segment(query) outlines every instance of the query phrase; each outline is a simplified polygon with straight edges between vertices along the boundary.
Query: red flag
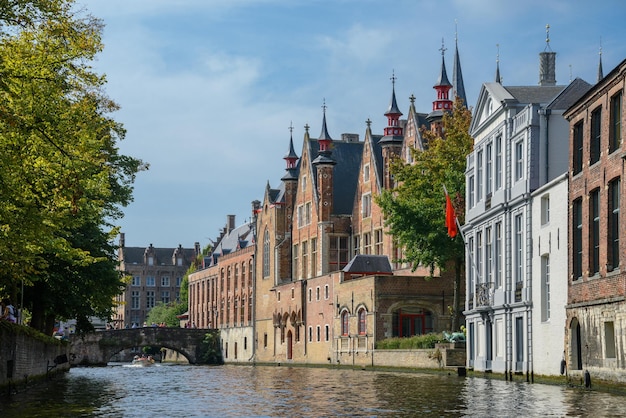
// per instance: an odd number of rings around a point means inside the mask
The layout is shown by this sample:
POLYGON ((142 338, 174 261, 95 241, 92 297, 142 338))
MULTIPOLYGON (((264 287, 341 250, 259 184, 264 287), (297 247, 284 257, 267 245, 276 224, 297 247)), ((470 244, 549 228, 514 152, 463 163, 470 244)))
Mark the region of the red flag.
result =
POLYGON ((456 216, 451 200, 449 196, 446 191, 446 226, 448 231, 448 235, 453 239, 457 234, 456 216))

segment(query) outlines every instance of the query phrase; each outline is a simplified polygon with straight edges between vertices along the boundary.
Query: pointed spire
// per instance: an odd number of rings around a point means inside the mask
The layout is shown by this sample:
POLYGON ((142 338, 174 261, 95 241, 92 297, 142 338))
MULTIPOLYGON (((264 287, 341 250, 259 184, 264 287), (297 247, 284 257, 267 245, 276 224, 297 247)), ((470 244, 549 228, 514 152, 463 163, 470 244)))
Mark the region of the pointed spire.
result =
POLYGON ((497 49, 496 68, 495 82, 501 84, 501 79, 499 65, 499 44, 496 44, 497 49))
POLYGON ((396 79, 395 74, 392 70, 392 77, 390 78, 392 82, 392 96, 389 108, 385 114, 388 120, 388 124, 384 131, 384 135, 379 142, 380 144, 397 143, 402 143, 403 139, 403 128, 400 126, 399 119, 402 114, 397 105, 395 93, 395 81, 396 79))
POLYGON ((449 91, 452 87, 452 85, 449 81, 447 76, 445 64, 445 53, 446 49, 442 38, 442 45, 440 49, 442 57, 442 65, 438 83, 433 87, 437 92, 437 99, 433 103, 432 112, 428 115, 432 120, 439 119, 443 116, 443 112, 452 110, 453 106, 452 100, 449 99, 449 91))
POLYGON ((329 134, 327 128, 326 117, 325 112, 326 114, 326 109, 327 107, 325 103, 325 98, 322 106, 323 110, 323 114, 322 129, 320 135, 318 139, 321 141, 332 141, 332 139, 329 134))
POLYGON ((289 129, 290 133, 289 148, 288 153, 282 158, 286 160, 287 164, 287 169, 295 168, 298 157, 295 151, 293 144, 293 126, 291 122, 289 129))
POLYGON ((331 147, 332 141, 333 141, 328 132, 326 120, 326 109, 325 98, 322 106, 323 112, 322 130, 318 139, 319 149, 319 154, 317 158, 311 163, 315 164, 337 164, 331 157, 332 152, 331 147))
POLYGON ((597 78, 597 82, 601 81, 604 77, 603 75, 602 60, 602 46, 600 41, 599 58, 599 60, 597 78))
POLYGON ((397 79, 393 70, 392 71, 392 78, 391 76, 392 84, 392 95, 389 107, 386 113, 385 112, 385 116, 396 115, 402 115, 402 114, 398 107, 396 99, 395 90, 395 80, 397 79))
POLYGON ((444 40, 442 37, 442 46, 440 49, 442 57, 442 65, 441 70, 438 81, 434 87, 436 88, 439 86, 452 86, 447 76, 446 68, 445 63, 445 53, 446 49, 444 45, 444 40))
POLYGON ((456 19, 455 22, 455 54, 453 64, 453 83, 454 95, 462 99, 464 107, 467 107, 467 102, 464 85, 459 54, 458 47, 458 36, 456 28, 456 19))

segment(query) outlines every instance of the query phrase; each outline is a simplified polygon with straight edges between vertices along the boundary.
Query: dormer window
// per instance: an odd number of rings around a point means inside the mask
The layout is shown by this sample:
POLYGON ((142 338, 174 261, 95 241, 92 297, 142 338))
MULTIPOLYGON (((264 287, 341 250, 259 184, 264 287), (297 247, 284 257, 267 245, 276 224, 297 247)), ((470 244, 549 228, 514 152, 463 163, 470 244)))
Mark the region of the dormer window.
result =
POLYGON ((148 265, 152 266, 153 264, 154 266, 154 258, 153 256, 149 256, 148 259, 148 265))

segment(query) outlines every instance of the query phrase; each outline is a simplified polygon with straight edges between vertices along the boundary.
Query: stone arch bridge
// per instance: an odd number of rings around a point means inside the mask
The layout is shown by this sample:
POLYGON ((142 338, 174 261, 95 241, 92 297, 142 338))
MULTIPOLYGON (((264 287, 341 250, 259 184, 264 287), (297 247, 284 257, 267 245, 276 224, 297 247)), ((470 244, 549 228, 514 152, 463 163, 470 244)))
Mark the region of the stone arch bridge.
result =
POLYGON ((209 350, 217 354, 216 363, 221 361, 219 342, 219 331, 210 329, 169 328, 164 327, 146 327, 142 328, 102 331, 81 335, 75 334, 70 337, 70 362, 71 366, 82 365, 101 366, 107 364, 112 356, 125 349, 147 346, 162 347, 179 352, 192 364, 202 363, 203 351, 209 350), (212 346, 206 346, 203 342, 207 334, 212 335, 212 346))

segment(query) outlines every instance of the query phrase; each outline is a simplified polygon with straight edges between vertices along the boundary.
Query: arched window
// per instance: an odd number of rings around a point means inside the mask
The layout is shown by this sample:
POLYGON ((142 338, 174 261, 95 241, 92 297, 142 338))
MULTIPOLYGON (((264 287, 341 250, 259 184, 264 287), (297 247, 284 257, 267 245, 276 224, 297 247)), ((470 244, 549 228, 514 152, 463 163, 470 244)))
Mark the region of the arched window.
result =
POLYGON ((267 232, 267 228, 264 233, 263 246, 263 277, 269 277, 270 273, 270 239, 268 231, 267 232))
POLYGON ((347 310, 342 313, 341 318, 341 335, 344 336, 348 336, 349 334, 349 314, 347 310))
POLYGON ((361 336, 367 334, 366 312, 365 308, 361 308, 358 312, 358 332, 361 336))

